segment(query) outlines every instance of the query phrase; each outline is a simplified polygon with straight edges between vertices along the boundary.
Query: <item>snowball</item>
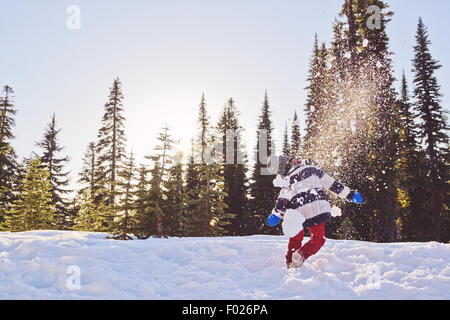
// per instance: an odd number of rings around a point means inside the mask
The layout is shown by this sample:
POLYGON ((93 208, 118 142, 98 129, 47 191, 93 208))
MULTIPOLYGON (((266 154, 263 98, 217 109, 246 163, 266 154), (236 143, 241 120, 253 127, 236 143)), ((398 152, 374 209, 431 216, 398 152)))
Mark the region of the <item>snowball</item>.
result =
POLYGON ((331 215, 334 217, 341 216, 342 214, 342 213, 341 209, 335 206, 334 205, 331 209, 331 215))
POLYGON ((304 216, 299 212, 296 210, 292 210, 288 209, 284 215, 284 219, 282 225, 283 234, 290 238, 293 237, 299 233, 303 228, 303 224, 305 220, 304 216))
POLYGON ((278 174, 274 180, 273 181, 274 188, 275 187, 285 188, 290 186, 290 184, 287 180, 282 178, 281 175, 278 174))

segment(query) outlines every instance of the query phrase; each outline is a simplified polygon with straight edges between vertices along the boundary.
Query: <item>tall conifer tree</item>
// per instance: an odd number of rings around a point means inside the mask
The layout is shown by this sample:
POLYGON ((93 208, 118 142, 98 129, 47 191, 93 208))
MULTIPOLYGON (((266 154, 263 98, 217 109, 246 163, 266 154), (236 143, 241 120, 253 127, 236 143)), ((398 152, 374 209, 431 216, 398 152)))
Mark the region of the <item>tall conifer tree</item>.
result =
POLYGON ((225 202, 228 207, 228 211, 236 215, 227 228, 229 235, 241 235, 245 232, 246 228, 248 213, 248 200, 247 195, 248 183, 246 175, 247 169, 246 156, 242 139, 243 128, 240 126, 238 118, 239 113, 232 98, 230 98, 224 108, 221 114, 217 125, 218 137, 222 142, 223 165, 224 183, 224 188, 226 193, 225 202))
POLYGON ((424 226, 429 225, 429 220, 425 213, 427 210, 423 204, 428 196, 425 188, 426 178, 425 171, 422 169, 425 167, 424 158, 424 154, 417 143, 416 136, 418 135, 414 121, 415 115, 409 98, 408 89, 406 78, 403 72, 401 84, 401 95, 398 102, 401 122, 399 155, 398 164, 398 172, 399 176, 398 183, 398 200, 401 207, 401 239, 411 241, 419 241, 425 238, 424 226))
POLYGON ((164 188, 163 193, 164 199, 162 203, 163 219, 163 224, 166 236, 183 236, 183 229, 186 207, 186 195, 184 181, 184 176, 182 160, 182 152, 177 152, 172 158, 171 165, 167 170, 167 178, 163 184, 164 188))
POLYGON ((7 215, 6 223, 10 231, 21 231, 45 229, 53 229, 54 225, 54 215, 55 209, 52 203, 52 187, 50 181, 50 174, 48 169, 42 165, 38 156, 27 163, 26 171, 20 186, 20 190, 10 209, 8 217, 7 215))
POLYGON ((135 161, 133 152, 131 150, 130 153, 124 160, 124 166, 118 172, 118 182, 117 186, 120 195, 118 201, 118 208, 111 231, 115 236, 113 238, 123 240, 130 240, 132 239, 130 235, 135 229, 136 220, 135 219, 135 202, 136 190, 134 182, 135 182, 135 161))
POLYGON ((123 102, 122 85, 118 77, 114 81, 109 93, 108 100, 104 107, 105 111, 102 120, 102 125, 98 133, 98 141, 97 146, 98 162, 97 166, 101 173, 100 177, 102 183, 108 191, 108 195, 105 195, 114 206, 115 202, 115 188, 117 181, 117 173, 120 168, 121 162, 125 155, 125 144, 126 140, 124 126, 125 119, 123 115, 123 102))
POLYGON ((283 143, 282 154, 288 156, 286 155, 290 155, 291 149, 289 141, 288 127, 286 122, 285 129, 283 139, 283 143))
POLYGON ((291 129, 291 146, 290 144, 291 151, 289 155, 293 158, 297 158, 298 157, 302 154, 301 149, 301 140, 300 131, 299 120, 295 111, 291 129))
POLYGON ((13 89, 8 86, 4 86, 2 94, 0 97, 0 228, 1 230, 4 223, 4 218, 8 210, 10 205, 14 199, 13 189, 17 186, 17 180, 16 178, 17 172, 16 154, 11 144, 11 140, 15 138, 12 130, 15 125, 15 121, 14 117, 16 113, 14 106, 12 94, 14 93, 13 89))
MULTIPOLYGON (((161 208, 163 199, 163 185, 167 178, 167 170, 171 163, 170 154, 172 150, 174 142, 170 134, 169 129, 166 125, 159 134, 157 139, 159 144, 155 148, 156 154, 152 156, 148 156, 145 158, 151 159, 155 164, 152 175, 154 180, 153 185, 154 192, 152 200, 156 210, 154 211, 156 220, 157 237, 161 237, 167 234, 164 229, 164 212, 161 208), (159 169, 159 173, 155 171, 159 169)), ((168 214, 172 213, 166 212, 168 214)))
POLYGON ((51 185, 52 203, 56 209, 55 218, 56 228, 61 229, 68 229, 70 226, 69 208, 69 203, 67 196, 70 191, 68 188, 70 172, 65 170, 65 167, 69 161, 69 157, 66 155, 59 155, 64 148, 59 143, 58 135, 62 129, 57 129, 55 114, 53 114, 50 122, 45 130, 43 139, 36 144, 44 151, 40 158, 42 166, 47 168, 49 172, 49 178, 51 185))
POLYGON ((225 202, 226 193, 224 183, 224 176, 222 163, 221 150, 214 146, 219 146, 221 142, 217 141, 212 131, 209 118, 206 107, 205 97, 202 95, 201 102, 199 106, 198 119, 197 152, 194 160, 197 164, 190 165, 188 168, 188 178, 187 182, 188 192, 187 204, 189 209, 189 215, 186 220, 186 224, 185 229, 193 236, 217 236, 226 234, 227 230, 225 228, 230 222, 234 215, 228 213, 227 206, 225 202), (197 176, 196 181, 192 180, 189 175, 195 173, 197 176), (191 188, 193 182, 196 184, 191 188))
MULTIPOLYGON (((427 182, 426 185, 429 191, 430 196, 426 203, 429 210, 427 213, 431 219, 431 229, 430 240, 441 241, 443 227, 442 223, 443 219, 448 224, 449 215, 448 204, 449 184, 449 150, 448 127, 443 109, 441 105, 441 97, 440 88, 435 73, 441 66, 436 60, 432 58, 429 47, 431 43, 429 37, 427 29, 420 18, 418 24, 416 38, 416 42, 414 49, 415 55, 413 60, 414 86, 414 107, 421 121, 419 125, 419 137, 423 142, 425 146, 427 182)), ((448 235, 446 237, 448 241, 448 235)))
POLYGON ((280 234, 280 228, 268 228, 265 222, 268 215, 272 210, 275 204, 275 201, 278 195, 278 190, 274 189, 272 182, 275 176, 266 170, 269 157, 274 153, 274 142, 272 137, 273 127, 271 117, 271 113, 268 96, 266 91, 260 113, 257 134, 257 141, 255 153, 255 163, 253 169, 250 186, 251 202, 251 219, 250 232, 254 234, 257 233, 263 233, 280 234))

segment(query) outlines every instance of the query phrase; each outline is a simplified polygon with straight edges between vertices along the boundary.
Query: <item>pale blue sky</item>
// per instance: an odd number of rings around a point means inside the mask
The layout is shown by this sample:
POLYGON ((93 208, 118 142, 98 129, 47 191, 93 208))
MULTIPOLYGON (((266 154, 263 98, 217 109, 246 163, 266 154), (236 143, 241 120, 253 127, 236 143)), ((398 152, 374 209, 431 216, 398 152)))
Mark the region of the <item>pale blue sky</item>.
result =
MULTIPOLYGON (((253 148, 257 119, 266 88, 270 99, 276 131, 276 143, 281 144, 285 121, 290 119, 295 109, 300 115, 304 107, 307 70, 312 47, 314 33, 318 32, 319 40, 329 43, 332 33, 332 23, 340 10, 343 1, 333 0, 307 1, 295 0, 238 0, 216 1, 185 0, 137 1, 70 0, 9 1, 0 0, 0 27, 1 33, 0 84, 14 87, 17 113, 14 145, 20 157, 27 156, 35 149, 34 143, 42 137, 44 129, 54 111, 61 129, 60 141, 71 158, 70 168, 75 179, 88 143, 95 140, 109 89, 114 78, 119 76, 123 83, 128 149, 132 148, 141 162, 145 154, 152 153, 158 131, 166 123, 170 126, 175 138, 181 138, 183 147, 188 146, 193 133, 201 94, 205 92, 208 107, 213 123, 230 95, 234 98, 241 113, 241 123, 245 127, 248 148, 253 148), (81 10, 81 30, 69 30, 66 26, 67 15, 66 10, 69 5, 78 5, 81 10)), ((395 14, 389 27, 390 47, 395 55, 393 65, 397 78, 406 70, 411 89, 411 68, 412 50, 418 17, 422 16, 430 32, 432 55, 444 65, 437 75, 444 95, 443 104, 448 110, 450 85, 449 66, 450 0, 390 0, 390 5, 395 14)))

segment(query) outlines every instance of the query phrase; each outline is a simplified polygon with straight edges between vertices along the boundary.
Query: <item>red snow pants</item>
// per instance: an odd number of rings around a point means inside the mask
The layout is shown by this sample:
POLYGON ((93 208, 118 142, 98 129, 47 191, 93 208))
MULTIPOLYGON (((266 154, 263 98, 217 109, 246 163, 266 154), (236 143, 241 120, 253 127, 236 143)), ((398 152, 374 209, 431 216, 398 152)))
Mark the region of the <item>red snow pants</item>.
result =
POLYGON ((305 259, 318 252, 320 248, 324 245, 325 241, 325 222, 317 225, 309 227, 308 230, 311 234, 310 240, 302 246, 302 242, 304 237, 304 229, 295 236, 289 239, 288 250, 286 257, 286 263, 290 263, 292 260, 292 255, 295 251, 299 250, 305 259))

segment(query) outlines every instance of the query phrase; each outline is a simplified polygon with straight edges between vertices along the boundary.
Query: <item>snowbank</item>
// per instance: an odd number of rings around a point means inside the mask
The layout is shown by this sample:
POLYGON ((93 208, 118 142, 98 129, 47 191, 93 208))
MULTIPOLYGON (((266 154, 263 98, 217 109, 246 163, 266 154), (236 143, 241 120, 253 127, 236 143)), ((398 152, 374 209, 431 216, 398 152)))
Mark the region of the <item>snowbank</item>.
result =
POLYGON ((287 239, 280 236, 265 236, 206 238, 182 238, 121 241, 105 239, 105 234, 67 231, 37 231, 20 233, 0 233, 0 299, 450 299, 450 244, 428 243, 409 243, 379 244, 356 241, 328 240, 320 252, 309 259, 300 270, 287 270, 284 261, 287 239))

